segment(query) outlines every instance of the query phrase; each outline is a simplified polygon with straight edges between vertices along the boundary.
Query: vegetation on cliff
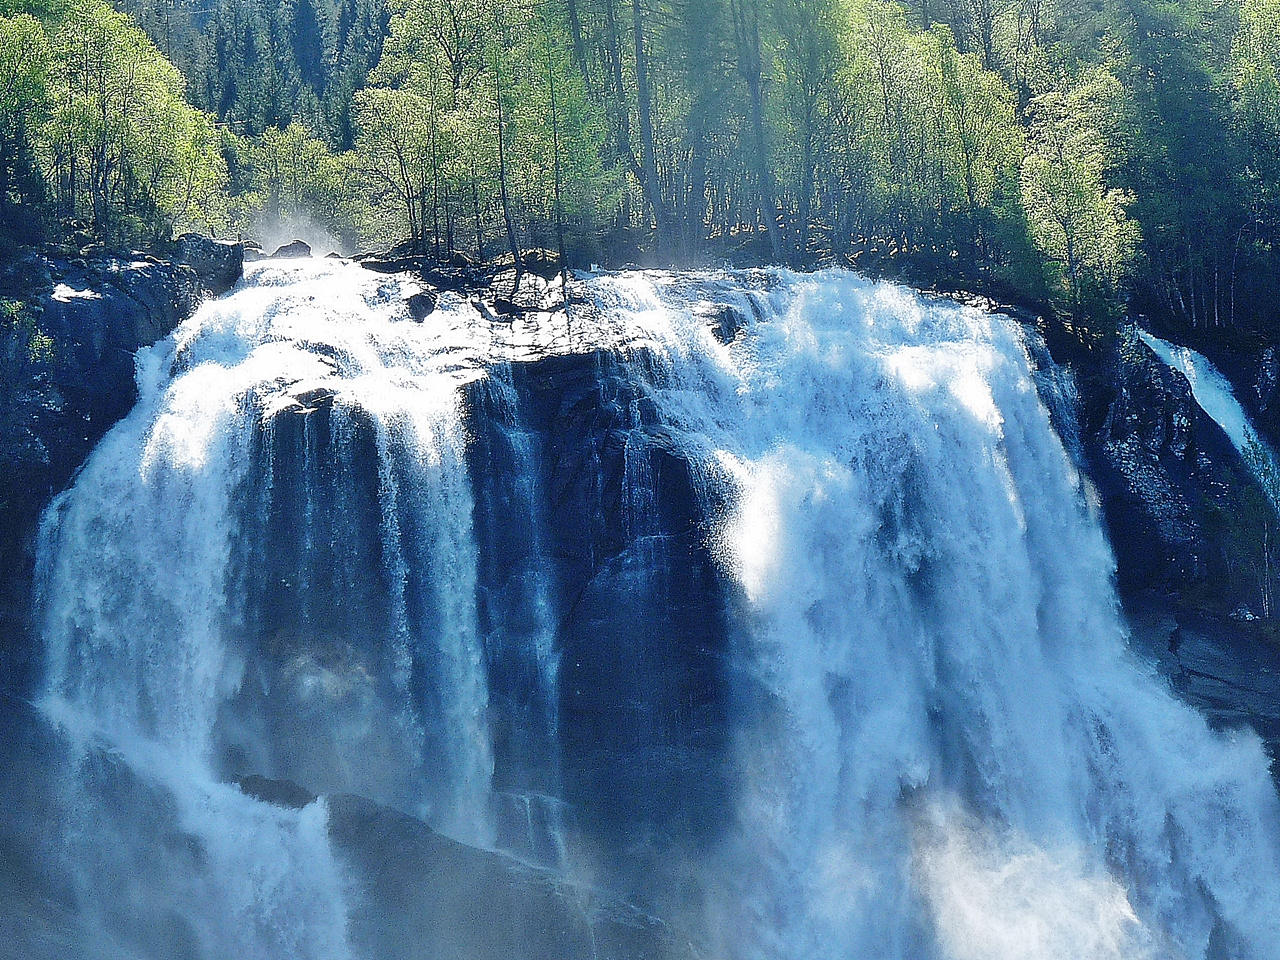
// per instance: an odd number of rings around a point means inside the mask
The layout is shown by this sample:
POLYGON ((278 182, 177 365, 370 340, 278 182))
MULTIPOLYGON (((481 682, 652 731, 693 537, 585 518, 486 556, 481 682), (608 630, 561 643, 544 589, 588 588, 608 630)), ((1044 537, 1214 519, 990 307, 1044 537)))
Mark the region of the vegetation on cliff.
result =
POLYGON ((1274 290, 1280 225, 1280 7, 1278 0, 1000 0, 552 0, 515 4, 483 0, 119 0, 0 0, 0 230, 7 245, 77 234, 116 243, 160 240, 191 226, 221 235, 256 234, 277 221, 311 227, 347 250, 408 239, 425 254, 487 258, 516 247, 561 247, 570 260, 689 262, 722 257, 792 263, 845 262, 923 283, 979 285, 1095 324, 1130 307, 1184 325, 1275 332, 1274 290))

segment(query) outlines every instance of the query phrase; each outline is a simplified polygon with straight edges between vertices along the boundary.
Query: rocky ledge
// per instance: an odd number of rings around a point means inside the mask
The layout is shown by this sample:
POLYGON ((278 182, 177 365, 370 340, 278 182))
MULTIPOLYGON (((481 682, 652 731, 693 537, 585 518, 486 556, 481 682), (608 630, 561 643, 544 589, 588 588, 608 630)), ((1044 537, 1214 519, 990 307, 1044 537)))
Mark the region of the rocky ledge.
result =
MULTIPOLYGON (((134 353, 169 334, 207 298, 228 292, 243 274, 244 262, 266 256, 254 243, 224 242, 189 233, 175 240, 169 262, 141 252, 110 255, 93 247, 62 257, 31 254, 0 265, 0 505, 0 695, 24 696, 33 682, 38 657, 29 641, 34 542, 41 513, 56 493, 64 489, 107 430, 129 412, 136 400, 134 353)), ((484 267, 462 256, 446 262, 395 250, 360 260, 367 269, 387 273, 407 271, 419 275, 424 289, 410 300, 410 314, 421 323, 432 313, 440 290, 468 293, 479 312, 492 318, 532 310, 555 309, 565 297, 552 256, 543 251, 526 251, 518 278, 511 258, 484 267)), ((299 240, 282 246, 269 256, 276 258, 312 256, 311 247, 299 240)))

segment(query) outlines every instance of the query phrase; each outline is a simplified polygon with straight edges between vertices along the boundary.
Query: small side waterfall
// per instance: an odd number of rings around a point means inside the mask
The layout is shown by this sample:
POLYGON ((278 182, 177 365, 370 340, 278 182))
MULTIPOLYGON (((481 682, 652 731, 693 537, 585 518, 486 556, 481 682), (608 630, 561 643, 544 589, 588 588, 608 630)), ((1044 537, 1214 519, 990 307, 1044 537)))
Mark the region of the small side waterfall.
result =
POLYGON ((110 957, 302 958, 691 956, 788 960, 1267 960, 1280 950, 1280 804, 1256 735, 1215 732, 1127 647, 1108 543, 1036 388, 1029 335, 1013 321, 841 273, 618 274, 585 280, 573 312, 494 322, 453 294, 420 324, 404 305, 415 284, 334 261, 254 265, 244 283, 139 358, 142 399, 47 515, 41 556, 48 715, 66 734, 61 822, 86 930, 110 957), (515 910, 517 886, 549 911, 501 942, 489 936, 515 910), (497 904, 477 928, 473 903, 427 910, 456 886, 468 900, 497 904), (377 819, 333 829, 351 811, 378 810, 377 819))
POLYGON ((1245 411, 1236 398, 1229 382, 1204 356, 1187 347, 1175 345, 1140 330, 1138 335, 1164 363, 1183 374, 1188 380, 1197 403, 1222 429, 1276 510, 1280 512, 1280 465, 1266 441, 1258 434, 1245 411))

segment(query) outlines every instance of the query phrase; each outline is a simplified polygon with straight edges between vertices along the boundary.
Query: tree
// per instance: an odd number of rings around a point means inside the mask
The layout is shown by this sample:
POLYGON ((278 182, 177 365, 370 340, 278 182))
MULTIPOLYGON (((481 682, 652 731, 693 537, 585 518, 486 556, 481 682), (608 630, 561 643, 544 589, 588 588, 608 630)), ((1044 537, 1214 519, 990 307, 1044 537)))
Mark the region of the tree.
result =
POLYGON ((1018 231, 1017 219, 1022 210, 1012 208, 1019 194, 1018 169, 1024 145, 1023 133, 1016 120, 1013 91, 974 54, 960 54, 944 42, 940 48, 942 93, 948 139, 950 194, 952 208, 959 216, 956 233, 957 243, 968 244, 967 257, 979 268, 996 257, 992 244, 1008 239, 1008 233, 1018 231))
POLYGON ((63 215, 88 219, 96 233, 115 241, 134 237, 166 239, 176 224, 206 222, 205 214, 217 208, 209 199, 225 185, 227 171, 219 153, 217 133, 208 118, 185 103, 183 78, 130 19, 99 0, 75 0, 53 32, 50 78, 51 119, 42 132, 39 148, 63 215))
POLYGON ((268 225, 299 224, 319 227, 349 247, 357 245, 364 218, 360 205, 361 192, 353 189, 349 157, 334 154, 326 144, 300 123, 293 123, 283 129, 269 127, 262 136, 248 142, 245 149, 245 160, 251 167, 247 185, 256 197, 252 212, 268 225))
POLYGON ((389 197, 403 214, 402 224, 416 247, 422 245, 430 170, 431 105, 420 95, 411 91, 382 88, 369 88, 356 94, 355 116, 358 131, 355 148, 360 161, 360 168, 374 191, 370 199, 376 208, 384 206, 389 197))
POLYGON ((1207 0, 1134 0, 1116 11, 1119 20, 1112 28, 1124 41, 1109 57, 1133 105, 1128 139, 1133 145, 1116 177, 1134 196, 1130 214, 1142 225, 1144 258, 1135 289, 1139 309, 1196 326, 1215 326, 1231 320, 1234 250, 1250 215, 1240 175, 1247 166, 1231 122, 1230 95, 1223 56, 1230 48, 1233 25, 1230 6, 1221 9, 1207 0))
POLYGON ((779 225, 774 178, 765 126, 763 88, 764 61, 760 27, 760 0, 729 0, 736 49, 738 70, 747 87, 754 149, 755 178, 760 200, 760 212, 769 237, 773 259, 780 262, 783 258, 783 239, 779 225))
POLYGON ((1231 281, 1227 312, 1231 324, 1238 322, 1238 304, 1265 304, 1271 300, 1271 281, 1280 269, 1277 257, 1280 252, 1280 19, 1280 6, 1273 0, 1246 0, 1241 4, 1239 27, 1231 43, 1229 73, 1233 91, 1233 125, 1239 136, 1242 159, 1239 185, 1245 210, 1231 250, 1231 281))
POLYGON ((822 109, 830 102, 830 89, 835 79, 838 60, 835 51, 834 19, 836 14, 832 0, 777 0, 774 13, 780 39, 778 61, 787 89, 789 104, 800 137, 799 173, 796 184, 795 255, 801 263, 808 258, 815 188, 817 156, 830 121, 822 109))
POLYGON ((1027 153, 1022 166, 1022 198, 1032 236, 1045 258, 1066 311, 1078 316, 1113 299, 1134 262, 1141 231, 1126 212, 1134 199, 1122 189, 1107 187, 1106 174, 1115 164, 1116 118, 1123 113, 1124 88, 1106 71, 1096 69, 1070 90, 1044 93, 1032 101, 1027 153))
POLYGON ((32 134, 43 126, 48 108, 47 76, 50 54, 48 41, 39 22, 29 15, 21 14, 11 18, 0 18, 0 240, 30 240, 37 236, 39 221, 30 214, 44 202, 44 191, 32 147, 32 134))
POLYGON ((592 105, 569 38, 555 27, 554 13, 546 9, 508 8, 459 1, 449 8, 412 2, 391 23, 383 60, 371 76, 376 86, 357 95, 359 136, 356 141, 357 162, 368 172, 375 195, 394 199, 414 244, 438 254, 452 253, 469 239, 472 251, 483 255, 486 236, 502 235, 515 253, 528 243, 556 246, 563 228, 566 250, 587 250, 595 243, 604 211, 618 200, 617 179, 601 162, 601 144, 610 140, 602 112, 592 105))

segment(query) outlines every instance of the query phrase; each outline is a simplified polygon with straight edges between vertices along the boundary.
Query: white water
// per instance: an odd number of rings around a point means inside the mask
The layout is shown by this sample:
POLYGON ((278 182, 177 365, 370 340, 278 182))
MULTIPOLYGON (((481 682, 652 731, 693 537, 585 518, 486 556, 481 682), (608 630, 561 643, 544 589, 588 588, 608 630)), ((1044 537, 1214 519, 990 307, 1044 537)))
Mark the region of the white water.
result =
POLYGON ((1220 737, 1129 652, 1111 581, 1113 558, 1034 388, 1020 330, 1010 321, 836 273, 784 278, 760 322, 724 349, 682 309, 680 285, 627 277, 603 285, 622 310, 650 328, 662 316, 677 386, 665 396, 665 411, 732 472, 741 490, 738 510, 722 526, 723 555, 746 594, 752 614, 749 659, 784 709, 785 723, 745 739, 739 761, 750 782, 737 814, 746 831, 724 874, 752 879, 728 884, 720 926, 731 954, 798 957, 1113 958, 1207 956, 1212 937, 1239 938, 1243 955, 1263 958, 1280 951, 1280 815, 1260 742, 1247 730, 1220 737), (1233 932, 1212 934, 1214 912, 1233 932))
MULTIPOLYGON (((385 638, 395 702, 367 706, 340 762, 352 779, 342 786, 419 812, 437 828, 472 842, 485 842, 491 756, 484 719, 486 692, 474 611, 475 550, 456 387, 480 371, 457 352, 467 337, 405 323, 398 282, 352 282, 360 270, 310 263, 261 266, 237 294, 206 306, 169 339, 139 357, 140 402, 95 452, 73 490, 52 507, 44 531, 43 611, 50 670, 45 710, 82 748, 95 747, 121 757, 134 776, 172 791, 179 826, 198 839, 206 867, 165 885, 190 884, 190 923, 212 957, 346 959, 345 882, 328 849, 322 800, 293 813, 253 799, 218 781, 214 756, 219 712, 247 683, 238 598, 231 593, 232 555, 247 522, 240 508, 254 437, 282 411, 302 411, 317 387, 334 392, 332 426, 338 448, 355 413, 372 418, 378 453, 378 491, 383 521, 383 575, 390 597, 392 633, 385 638), (414 709, 409 690, 418 648, 437 665, 444 697, 441 715, 423 717, 414 709), (415 577, 433 598, 430 623, 417 623, 405 599, 415 577), (425 723, 447 746, 443 769, 421 769, 425 723), (429 806, 425 780, 445 780, 446 809, 429 806), (425 782, 420 798, 399 786, 407 772, 425 782), (378 747, 403 769, 380 776, 378 747)), ((365 666, 344 672, 303 652, 282 673, 323 711, 327 697, 340 707, 353 686, 377 687, 365 666)), ((111 858, 88 829, 72 841, 82 863, 111 858)), ((101 873, 86 868, 88 887, 103 883, 101 873)))
POLYGON ((1183 374, 1188 380, 1197 403, 1223 430, 1276 509, 1280 511, 1280 466, 1268 444, 1259 435, 1235 396, 1229 381, 1204 356, 1189 348, 1164 341, 1144 331, 1139 331, 1139 336, 1164 363, 1183 374))
MULTIPOLYGON (((220 713, 247 682, 228 570, 244 523, 235 506, 249 475, 252 438, 272 412, 305 409, 317 386, 335 393, 332 430, 363 414, 374 423, 392 703, 371 695, 367 735, 403 776, 365 775, 358 788, 472 842, 487 843, 490 768, 485 679, 475 615, 476 551, 458 390, 492 362, 593 346, 648 348, 664 372, 654 389, 667 426, 697 469, 732 478, 737 508, 714 523, 717 554, 741 594, 739 667, 767 696, 735 726, 736 829, 699 857, 702 915, 678 919, 704 939, 706 955, 795 960, 1031 960, 1244 957, 1266 960, 1280 953, 1280 809, 1258 738, 1247 730, 1218 736, 1129 650, 1111 579, 1113 557, 1032 383, 1022 331, 1011 321, 838 273, 769 275, 770 293, 746 293, 743 278, 624 275, 591 281, 598 317, 492 327, 455 299, 419 326, 405 319, 406 281, 374 277, 346 264, 259 265, 236 295, 209 306, 143 359, 140 407, 108 437, 46 524, 44 607, 51 668, 47 712, 81 744, 102 746, 173 797, 181 828, 201 840, 204 866, 189 879, 192 923, 214 957, 349 957, 343 920, 351 899, 324 836, 324 801, 286 812, 218 783, 215 756, 220 713), (751 315, 762 314, 724 347, 699 318, 700 301, 718 298, 751 315), (426 717, 410 696, 424 644, 444 681, 440 713, 426 717), (408 796, 404 782, 444 778, 444 803, 408 796), (441 770, 424 770, 421 750, 433 736, 447 744, 441 770), (407 597, 431 594, 429 623, 407 597)), ((627 439, 625 519, 635 537, 654 524, 647 459, 627 439)), ((361 677, 309 659, 295 665, 308 690, 347 689, 361 677)), ((537 650, 546 684, 557 682, 551 657, 537 650)))

